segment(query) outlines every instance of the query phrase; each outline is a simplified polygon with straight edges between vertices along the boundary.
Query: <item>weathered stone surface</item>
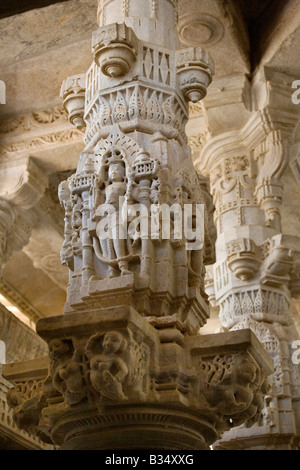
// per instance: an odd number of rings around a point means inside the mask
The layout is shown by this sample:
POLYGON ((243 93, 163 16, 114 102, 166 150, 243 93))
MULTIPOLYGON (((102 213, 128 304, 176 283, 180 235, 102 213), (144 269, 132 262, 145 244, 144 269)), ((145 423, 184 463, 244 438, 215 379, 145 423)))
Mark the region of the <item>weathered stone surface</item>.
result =
MULTIPOLYGON (((265 400, 264 411, 256 427, 230 431, 216 444, 216 448, 281 448, 299 448, 299 364, 293 360, 293 349, 299 336, 290 311, 291 297, 298 297, 300 240, 298 235, 290 225, 285 236, 285 226, 281 217, 281 210, 284 199, 284 183, 291 173, 287 170, 297 132, 299 109, 293 103, 289 94, 292 87, 293 77, 266 68, 264 72, 257 72, 252 87, 248 88, 248 95, 239 100, 232 94, 227 104, 229 116, 237 112, 240 107, 244 107, 244 117, 239 126, 234 118, 228 120, 225 127, 220 125, 218 104, 209 97, 204 105, 212 134, 199 151, 195 164, 210 179, 215 208, 214 218, 217 230, 216 261, 207 274, 207 291, 214 305, 220 306, 219 317, 224 331, 250 327, 263 343, 273 359, 275 371, 271 380, 272 388, 265 400), (270 447, 265 442, 267 434, 277 434, 277 438, 271 438, 270 447), (279 113, 279 109, 285 109, 284 116, 279 113), (268 85, 268 95, 262 94, 268 85), (283 405, 284 396, 288 405, 283 405)), ((287 223, 288 208, 284 219, 287 223)))
MULTIPOLYGON (((16 367, 20 375, 14 373, 14 366, 6 367, 4 373, 16 386, 8 393, 8 401, 15 410, 15 418, 21 426, 36 432, 38 436, 65 449, 159 448, 172 449, 207 449, 226 430, 243 423, 254 424, 259 417, 268 388, 267 377, 272 371, 270 358, 250 331, 234 332, 207 337, 198 333, 209 317, 207 297, 204 290, 205 263, 213 262, 215 232, 212 221, 213 208, 207 180, 195 172, 185 130, 190 103, 205 98, 214 73, 214 63, 203 49, 193 46, 180 51, 177 33, 177 2, 172 0, 157 2, 131 0, 127 2, 98 0, 98 29, 93 36, 94 61, 85 75, 74 75, 64 82, 60 93, 70 122, 80 128, 86 127, 84 140, 86 145, 80 157, 76 172, 60 183, 58 190, 59 200, 65 212, 64 240, 61 251, 61 261, 70 271, 64 315, 41 319, 37 325, 37 332, 49 345, 49 364, 25 364, 16 367), (162 212, 165 207, 173 211, 172 217, 162 212), (28 391, 28 379, 35 383, 28 391)), ((34 227, 31 241, 24 250, 30 255, 39 240, 34 227)), ((250 245, 255 258, 255 246, 250 245)))
POLYGON ((3 306, 0 304, 0 340, 4 342, 5 346, 5 362, 9 363, 21 361, 27 359, 31 359, 46 355, 47 351, 47 345, 34 331, 17 318, 3 306))
POLYGON ((40 321, 38 331, 49 343, 50 357, 49 368, 42 368, 49 364, 47 360, 8 365, 4 367, 4 377, 15 385, 9 395, 9 401, 15 408, 15 414, 21 426, 35 430, 42 438, 51 440, 63 449, 130 449, 146 448, 183 449, 205 449, 227 428, 245 421, 255 422, 263 403, 263 395, 269 389, 265 377, 272 372, 272 363, 268 355, 250 330, 204 336, 191 336, 180 334, 179 330, 171 329, 165 319, 165 327, 173 336, 164 337, 162 324, 158 331, 129 306, 87 313, 83 327, 81 314, 66 315, 58 319, 45 319, 40 321), (28 376, 37 383, 35 391, 28 400, 27 391, 28 376), (141 438, 136 441, 137 429, 141 438), (41 378, 44 385, 38 389, 41 378))
MULTIPOLYGON (((299 331, 299 284, 299 167, 299 105, 292 102, 293 81, 299 79, 299 0, 236 2, 205 0, 178 0, 178 38, 169 28, 174 19, 171 0, 164 10, 158 1, 123 2, 119 8, 104 2, 98 13, 99 29, 95 34, 94 53, 102 61, 88 69, 92 61, 91 36, 96 27, 97 0, 71 1, 1 20, 1 42, 0 79, 6 81, 7 103, 0 106, 0 215, 2 279, 0 289, 34 321, 41 317, 60 316, 64 308, 66 291, 68 298, 64 313, 78 314, 128 303, 158 332, 160 344, 184 344, 187 330, 194 335, 201 324, 200 336, 222 329, 252 328, 270 353, 275 363, 274 381, 257 426, 234 429, 217 446, 228 448, 266 448, 298 448, 299 427, 297 365, 290 362, 299 331), (178 247, 155 247, 150 257, 124 259, 117 263, 115 248, 104 257, 96 242, 100 214, 96 212, 83 237, 80 226, 80 197, 76 177, 72 178, 71 191, 78 201, 58 200, 56 187, 78 169, 79 174, 93 165, 83 150, 91 151, 101 139, 93 171, 108 168, 100 162, 107 141, 112 144, 111 136, 127 135, 141 147, 134 159, 135 146, 126 162, 126 177, 131 166, 136 172, 145 162, 154 167, 153 156, 162 162, 159 172, 160 188, 148 188, 149 180, 134 176, 132 196, 141 194, 142 200, 155 201, 160 191, 165 199, 170 190, 176 189, 176 201, 183 196, 179 186, 188 182, 187 171, 173 179, 163 172, 172 165, 172 172, 186 163, 186 129, 197 170, 205 172, 206 177, 198 176, 203 198, 207 204, 206 241, 202 256, 193 260, 193 267, 186 278, 184 265, 187 261, 178 247), (210 71, 203 86, 191 72, 204 76, 202 59, 206 56, 198 47, 203 47, 214 60, 216 73, 203 102, 192 102, 205 95, 210 71), (105 36, 115 22, 127 22, 113 37, 105 36), (191 62, 177 61, 177 73, 171 51, 180 48, 179 56, 191 62), (59 98, 61 83, 68 76, 66 87, 62 89, 66 110, 59 98), (86 252, 81 275, 80 239, 86 252), (218 234, 215 270, 215 231, 212 213, 215 217, 218 234), (118 41, 121 57, 117 58, 111 41, 118 41), (97 67, 104 63, 104 71, 99 85, 97 67), (89 237, 93 241, 94 259, 88 253, 89 237), (79 274, 68 281, 68 266, 79 274), (191 99, 189 121, 184 96, 191 99), (79 79, 88 70, 87 87, 79 79), (211 304, 210 318, 206 324, 208 313, 206 293, 211 304), (147 282, 148 268, 156 282, 147 282), (67 236, 63 242, 63 211, 67 236), (207 262, 205 292, 203 277, 207 262), (210 190, 214 196, 215 209, 209 194, 210 190), (83 116, 84 93, 87 108, 83 116), (190 290, 184 292, 187 277, 190 290), (106 280, 107 270, 114 276, 106 280), (176 104, 175 120, 171 109, 176 104), (166 27, 164 32, 160 27, 160 20, 166 27), (172 101, 177 92, 180 99, 172 101), (185 317, 188 311, 188 329, 185 317)), ((10 347, 11 358, 22 358, 15 340, 10 347)), ((173 354, 178 364, 182 353, 167 346, 165 355, 173 354)), ((104 186, 109 187, 109 177, 103 176, 104 186)), ((185 380, 180 377, 180 388, 184 389, 185 380)))

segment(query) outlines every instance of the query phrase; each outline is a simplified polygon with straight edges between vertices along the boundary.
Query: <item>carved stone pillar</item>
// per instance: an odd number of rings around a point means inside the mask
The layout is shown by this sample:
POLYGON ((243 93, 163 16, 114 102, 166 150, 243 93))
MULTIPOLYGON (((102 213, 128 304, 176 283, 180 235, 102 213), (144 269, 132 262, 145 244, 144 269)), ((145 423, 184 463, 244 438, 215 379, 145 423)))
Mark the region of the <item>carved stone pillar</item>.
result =
MULTIPOLYGON (((83 87, 75 76, 62 87, 62 94, 70 119, 82 128, 81 115, 86 123, 85 144, 76 173, 59 186, 59 198, 65 210, 65 237, 61 254, 62 262, 69 267, 70 275, 64 315, 39 320, 36 331, 49 343, 49 375, 45 377, 44 386, 28 404, 25 393, 16 393, 14 399, 18 406, 16 412, 45 436, 63 449, 207 449, 225 430, 244 422, 252 424, 257 420, 268 388, 266 378, 271 371, 269 357, 249 329, 217 335, 200 336, 199 331, 209 316, 207 298, 204 289, 204 264, 213 260, 213 236, 209 219, 211 207, 206 208, 203 219, 198 218, 198 207, 209 203, 206 180, 198 176, 194 168, 185 130, 188 114, 188 101, 202 100, 212 79, 213 65, 208 55, 200 48, 179 49, 176 30, 177 0, 127 0, 100 0, 98 12, 99 29, 93 34, 94 61, 86 75, 84 110, 82 103, 83 87), (184 222, 197 233, 203 232, 203 237, 193 246, 193 236, 187 231, 178 236, 184 222), (173 206, 173 213, 165 227, 162 210, 173 206), (113 234, 106 236, 107 223, 113 234), (110 211, 117 218, 108 219, 110 211), (169 235, 164 235, 164 228, 169 229, 169 235)), ((10 377, 10 369, 6 366, 5 375, 10 377)))
POLYGON ((47 185, 47 180, 30 157, 24 162, 22 162, 19 166, 10 168, 3 165, 0 172, 0 183, 1 187, 0 198, 0 277, 3 266, 9 259, 13 252, 20 250, 29 242, 33 220, 33 214, 28 211, 37 203, 42 196, 47 185))
MULTIPOLYGON (((54 447, 46 444, 36 437, 36 435, 32 435, 24 430, 19 428, 17 423, 14 420, 14 410, 10 408, 9 404, 7 401, 7 395, 13 387, 12 382, 12 376, 7 380, 2 377, 2 365, 13 361, 28 360, 40 357, 46 354, 47 350, 47 344, 33 331, 0 304, 0 407, 1 411, 0 420, 0 448, 8 450, 25 450, 29 449, 36 450, 40 449, 49 450, 54 449, 54 447)), ((28 392, 32 387, 33 383, 27 376, 27 380, 28 392)), ((17 386, 20 390, 24 384, 19 382, 17 386)), ((15 363, 12 367, 14 370, 13 374, 16 375, 15 363)))
MULTIPOLYGON (((220 319, 225 331, 232 331, 250 327, 268 351, 274 362, 274 373, 271 380, 272 387, 265 399, 263 413, 255 427, 249 428, 245 425, 225 433, 222 439, 215 444, 215 449, 298 449, 300 440, 300 393, 299 364, 293 363, 293 343, 298 336, 290 311, 291 296, 297 294, 297 281, 299 274, 300 238, 295 236, 286 236, 281 226, 280 211, 283 195, 282 175, 289 162, 289 153, 298 116, 288 94, 289 79, 276 75, 272 78, 265 76, 258 87, 268 88, 270 94, 264 96, 264 101, 254 103, 259 95, 256 84, 251 91, 253 111, 244 126, 234 131, 230 128, 231 118, 228 124, 228 132, 221 133, 213 128, 218 111, 217 106, 209 108, 214 96, 209 97, 206 112, 213 135, 207 140, 196 162, 196 167, 210 177, 211 186, 215 207, 215 222, 217 230, 216 263, 210 267, 210 281, 207 286, 210 297, 220 308, 220 319)), ((235 114, 237 104, 232 103, 231 115, 235 114)), ((244 98, 245 112, 248 104, 244 98)))

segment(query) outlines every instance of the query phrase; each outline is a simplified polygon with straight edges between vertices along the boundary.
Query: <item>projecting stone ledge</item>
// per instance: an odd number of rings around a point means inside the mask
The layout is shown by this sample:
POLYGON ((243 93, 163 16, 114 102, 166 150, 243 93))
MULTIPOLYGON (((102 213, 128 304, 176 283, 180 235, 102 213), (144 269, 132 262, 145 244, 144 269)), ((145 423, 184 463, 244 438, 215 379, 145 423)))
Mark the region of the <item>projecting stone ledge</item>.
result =
POLYGON ((272 364, 268 355, 250 330, 246 330, 203 336, 189 336, 178 328, 180 324, 172 317, 166 317, 156 329, 147 318, 143 318, 131 307, 115 307, 89 312, 84 319, 81 313, 40 320, 37 331, 49 343, 50 359, 48 366, 32 361, 26 370, 15 364, 5 366, 3 372, 5 378, 16 387, 9 393, 8 401, 15 409, 15 417, 24 428, 35 429, 36 434, 48 442, 52 442, 64 449, 140 449, 206 449, 219 438, 224 431, 243 423, 250 425, 256 422, 263 406, 263 397, 268 391, 267 376, 272 373, 272 364), (35 382, 43 385, 35 388, 35 382), (19 377, 16 370, 22 370, 19 377))

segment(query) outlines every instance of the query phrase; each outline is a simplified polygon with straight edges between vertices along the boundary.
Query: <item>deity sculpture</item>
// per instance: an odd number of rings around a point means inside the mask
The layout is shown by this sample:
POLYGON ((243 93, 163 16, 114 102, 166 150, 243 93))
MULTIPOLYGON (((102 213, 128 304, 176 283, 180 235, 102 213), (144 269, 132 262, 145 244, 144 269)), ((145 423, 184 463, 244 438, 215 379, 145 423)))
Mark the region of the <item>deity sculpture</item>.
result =
POLYGON ((123 221, 122 206, 120 208, 120 201, 123 201, 127 191, 126 174, 125 162, 119 149, 111 149, 105 157, 103 161, 107 160, 107 179, 104 183, 104 192, 105 202, 97 208, 95 214, 104 217, 108 225, 105 226, 103 222, 99 222, 96 229, 96 233, 100 243, 102 253, 102 257, 106 259, 108 266, 108 277, 116 277, 116 272, 114 265, 118 266, 122 275, 130 274, 128 267, 127 257, 128 253, 126 235, 126 226, 123 221))

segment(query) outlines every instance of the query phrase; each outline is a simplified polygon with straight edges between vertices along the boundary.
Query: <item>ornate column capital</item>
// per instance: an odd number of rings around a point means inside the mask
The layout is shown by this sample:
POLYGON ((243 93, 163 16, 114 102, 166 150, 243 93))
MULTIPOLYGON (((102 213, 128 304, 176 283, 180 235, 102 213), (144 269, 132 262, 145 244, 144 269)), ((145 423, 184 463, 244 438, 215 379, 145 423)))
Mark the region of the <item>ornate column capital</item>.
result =
POLYGON ((3 169, 0 173, 1 191, 0 196, 15 205, 20 210, 27 210, 32 208, 39 200, 43 195, 48 183, 48 178, 39 168, 32 157, 28 157, 18 165, 13 167, 3 169))
MULTIPOLYGON (((76 172, 59 185, 59 200, 65 212, 65 230, 61 259, 70 271, 64 315, 47 318, 38 322, 37 331, 49 344, 49 363, 48 376, 35 396, 31 396, 29 410, 27 397, 17 393, 11 402, 20 416, 63 449, 159 448, 162 442, 165 449, 206 449, 232 422, 253 424, 258 418, 268 387, 266 377, 272 370, 266 354, 250 332, 225 334, 212 339, 198 334, 208 317, 208 303, 204 288, 205 263, 214 261, 214 232, 211 220, 213 209, 206 179, 198 175, 194 168, 185 130, 188 114, 188 102, 203 98, 212 79, 213 65, 207 53, 198 47, 180 50, 176 27, 177 2, 173 0, 101 0, 99 4, 98 18, 100 27, 93 39, 94 60, 86 75, 85 105, 83 114, 83 85, 78 77, 72 77, 62 86, 62 96, 71 120, 78 124, 81 118, 86 122, 85 145, 76 172), (141 437, 137 443, 137 432, 141 437)), ((239 183, 249 186, 241 162, 233 162, 242 166, 239 183)))
POLYGON ((41 199, 48 184, 48 179, 41 171, 30 156, 27 160, 18 166, 14 166, 9 168, 5 168, 0 171, 0 183, 1 187, 0 200, 0 217, 1 245, 0 256, 2 267, 8 260, 13 252, 20 250, 28 243, 30 236, 34 217, 32 212, 29 212, 37 203, 41 199))
POLYGON ((59 318, 59 323, 53 319, 39 321, 38 332, 49 342, 50 358, 48 369, 41 374, 41 366, 34 364, 22 374, 16 374, 13 367, 9 365, 4 368, 4 376, 15 385, 7 397, 20 424, 25 429, 29 427, 46 441, 52 441, 66 449, 110 449, 114 446, 132 448, 158 446, 162 438, 166 449, 173 449, 176 445, 183 449, 193 448, 204 449, 216 439, 218 435, 235 424, 255 422, 260 413, 264 395, 268 390, 266 376, 272 372, 272 362, 250 330, 214 335, 185 337, 180 331, 169 328, 175 319, 165 319, 160 322, 159 330, 149 323, 131 308, 102 309, 101 317, 96 313, 90 313, 84 330, 80 313, 59 318), (28 395, 26 383, 33 376, 36 383, 35 393, 28 395), (112 375, 113 369, 107 368, 112 360, 117 372, 112 375), (140 442, 135 441, 137 429, 142 437, 140 442), (166 379, 170 373, 174 379, 167 384, 166 379), (113 354, 108 348, 113 341, 113 354), (126 435, 119 433, 120 429, 126 430, 126 435), (208 416, 214 415, 213 423, 208 416))

